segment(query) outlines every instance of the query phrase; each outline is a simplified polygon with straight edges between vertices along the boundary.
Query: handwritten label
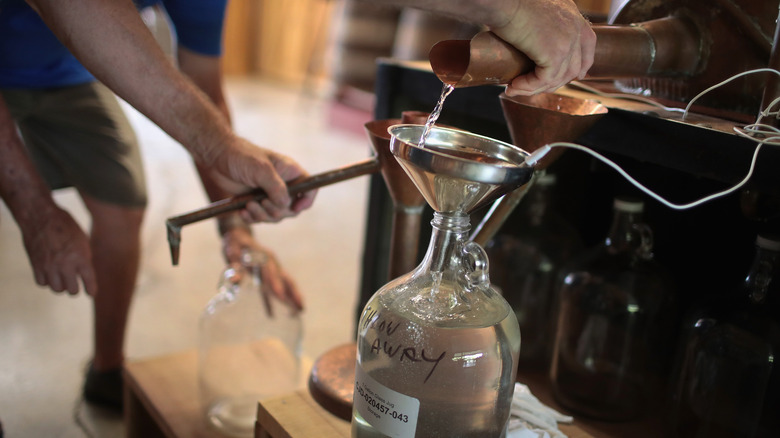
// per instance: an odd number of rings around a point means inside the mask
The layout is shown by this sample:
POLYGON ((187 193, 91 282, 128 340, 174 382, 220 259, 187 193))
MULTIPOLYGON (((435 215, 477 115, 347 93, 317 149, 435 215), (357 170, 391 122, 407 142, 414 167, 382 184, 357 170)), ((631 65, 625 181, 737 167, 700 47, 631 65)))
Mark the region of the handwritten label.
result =
POLYGON ((366 309, 362 319, 362 324, 364 328, 376 331, 377 336, 371 343, 371 349, 367 352, 378 355, 385 355, 392 359, 397 358, 401 362, 406 361, 433 364, 422 383, 426 383, 433 374, 439 364, 446 354, 446 350, 437 356, 424 348, 410 345, 406 345, 401 342, 393 341, 392 338, 399 326, 399 322, 383 318, 382 315, 375 310, 366 309))
POLYGON ((405 395, 386 387, 365 373, 361 366, 357 363, 355 377, 355 386, 353 402, 356 409, 366 422, 383 434, 392 437, 411 437, 415 435, 420 404, 419 400, 405 395))

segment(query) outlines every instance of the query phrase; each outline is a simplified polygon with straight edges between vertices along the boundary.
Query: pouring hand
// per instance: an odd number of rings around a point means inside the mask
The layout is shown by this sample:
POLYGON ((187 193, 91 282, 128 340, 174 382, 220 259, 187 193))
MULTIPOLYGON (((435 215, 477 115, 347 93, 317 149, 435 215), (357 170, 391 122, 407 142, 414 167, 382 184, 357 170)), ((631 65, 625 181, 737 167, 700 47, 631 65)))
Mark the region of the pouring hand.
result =
POLYGON ((253 237, 248 228, 242 227, 235 227, 223 233, 222 241, 224 254, 228 263, 235 266, 241 264, 243 255, 248 251, 263 254, 265 259, 261 266, 260 270, 262 293, 275 295, 279 300, 288 304, 297 311, 302 311, 304 306, 302 296, 293 280, 281 266, 272 251, 260 245, 253 237))
POLYGON ((588 23, 571 0, 523 0, 517 2, 517 10, 504 25, 491 27, 493 32, 525 54, 536 64, 534 72, 515 78, 505 91, 509 95, 527 95, 554 90, 577 78, 582 79, 593 63, 596 41, 596 36, 588 23))
POLYGON ((47 286, 56 292, 66 291, 73 296, 79 292, 79 280, 83 283, 86 294, 93 296, 97 294, 97 283, 92 263, 92 258, 88 237, 68 213, 54 205, 49 212, 40 212, 33 224, 20 224, 23 236, 23 241, 38 285, 47 286))
POLYGON ((214 168, 217 172, 212 174, 216 183, 224 190, 232 194, 240 194, 257 187, 262 188, 269 197, 261 202, 250 202, 242 213, 242 217, 249 222, 278 222, 284 218, 294 216, 312 205, 316 194, 316 190, 304 193, 291 199, 285 181, 291 181, 308 175, 297 163, 287 156, 256 146, 239 137, 234 137, 235 141, 228 147, 222 148, 214 163, 214 168))

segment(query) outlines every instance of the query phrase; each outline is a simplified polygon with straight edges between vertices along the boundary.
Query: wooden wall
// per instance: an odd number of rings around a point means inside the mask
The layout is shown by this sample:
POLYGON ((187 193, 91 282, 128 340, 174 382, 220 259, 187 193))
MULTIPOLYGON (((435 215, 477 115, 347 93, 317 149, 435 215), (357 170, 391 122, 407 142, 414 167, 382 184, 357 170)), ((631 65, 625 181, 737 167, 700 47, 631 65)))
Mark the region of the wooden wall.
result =
POLYGON ((229 0, 225 31, 224 72, 229 75, 246 75, 255 74, 287 82, 300 83, 310 75, 318 76, 324 73, 330 20, 337 1, 321 0, 229 0))

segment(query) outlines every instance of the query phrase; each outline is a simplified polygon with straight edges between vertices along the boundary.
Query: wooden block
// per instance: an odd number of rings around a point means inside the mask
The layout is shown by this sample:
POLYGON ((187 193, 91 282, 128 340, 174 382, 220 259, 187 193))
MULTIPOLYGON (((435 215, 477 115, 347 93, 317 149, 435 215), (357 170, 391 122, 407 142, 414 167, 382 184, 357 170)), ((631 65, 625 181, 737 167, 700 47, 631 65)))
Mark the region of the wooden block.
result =
POLYGON ((258 430, 255 437, 288 438, 306 438, 310 437, 325 438, 348 438, 350 434, 350 423, 331 414, 318 405, 312 398, 306 390, 301 390, 285 396, 260 401, 258 405, 258 430))

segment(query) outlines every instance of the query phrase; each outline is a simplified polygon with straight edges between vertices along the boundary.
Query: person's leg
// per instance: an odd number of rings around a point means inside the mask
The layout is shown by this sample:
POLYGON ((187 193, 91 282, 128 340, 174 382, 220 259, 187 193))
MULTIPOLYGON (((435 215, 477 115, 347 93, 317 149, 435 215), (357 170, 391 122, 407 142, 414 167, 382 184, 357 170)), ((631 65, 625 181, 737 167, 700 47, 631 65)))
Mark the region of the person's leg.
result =
POLYGON ((73 186, 78 190, 92 218, 91 241, 93 260, 98 283, 98 292, 94 300, 94 352, 84 385, 84 395, 87 401, 120 408, 122 400, 121 368, 127 319, 139 264, 139 234, 147 199, 142 161, 133 130, 113 94, 101 84, 92 83, 50 90, 26 91, 21 93, 1 91, 13 96, 19 94, 15 101, 27 104, 17 114, 16 121, 31 155, 52 188, 73 186))
POLYGON ((92 226, 90 235, 94 266, 98 283, 98 293, 94 298, 94 354, 91 367, 98 372, 116 370, 122 366, 124 355, 123 349, 129 310, 138 272, 140 256, 140 231, 145 208, 130 208, 109 204, 95 199, 85 194, 81 194, 92 218, 92 226))

